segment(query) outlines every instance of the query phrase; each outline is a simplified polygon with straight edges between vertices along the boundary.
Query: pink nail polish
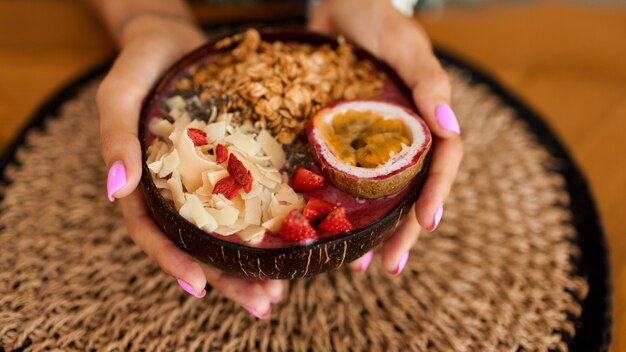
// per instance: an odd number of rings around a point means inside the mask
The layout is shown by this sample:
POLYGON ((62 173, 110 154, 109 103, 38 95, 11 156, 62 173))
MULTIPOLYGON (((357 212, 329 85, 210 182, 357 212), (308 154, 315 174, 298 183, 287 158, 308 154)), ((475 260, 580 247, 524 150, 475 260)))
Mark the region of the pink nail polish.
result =
POLYGON ((124 164, 121 162, 115 162, 109 170, 107 180, 107 192, 109 200, 112 202, 115 200, 114 193, 123 187, 126 183, 126 170, 124 164))
POLYGON ((195 297, 200 298, 204 297, 206 295, 206 291, 204 288, 201 292, 197 293, 193 288, 193 287, 186 282, 180 279, 177 279, 178 284, 183 288, 186 292, 195 297))
POLYGON ((372 251, 368 251, 363 257, 363 260, 359 269, 359 273, 360 271, 362 273, 366 271, 373 257, 373 255, 372 251))
POLYGON ((458 134, 461 133, 459 124, 457 119, 453 111, 448 104, 439 104, 435 110, 435 114, 437 121, 442 128, 449 130, 458 134))
POLYGON ((409 253, 407 251, 401 258, 396 269, 396 270, 391 273, 393 275, 398 275, 404 268, 407 262, 409 257, 409 253))
POLYGON ((245 310, 254 316, 259 319, 262 319, 266 317, 269 312, 269 311, 262 315, 258 313, 258 312, 251 308, 247 306, 242 306, 245 310))
POLYGON ((440 222, 443 212, 443 206, 440 206, 436 211, 433 217, 433 222, 432 224, 427 230, 431 232, 435 230, 440 222))

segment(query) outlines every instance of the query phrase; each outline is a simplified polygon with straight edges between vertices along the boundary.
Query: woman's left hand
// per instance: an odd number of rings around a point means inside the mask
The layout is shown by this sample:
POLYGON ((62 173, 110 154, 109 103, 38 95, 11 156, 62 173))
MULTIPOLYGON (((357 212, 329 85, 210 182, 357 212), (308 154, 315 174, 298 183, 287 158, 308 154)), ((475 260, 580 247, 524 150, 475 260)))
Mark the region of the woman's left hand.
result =
MULTIPOLYGON (((391 274, 396 275, 401 272, 408 259, 410 249, 418 239, 420 227, 432 231, 436 228, 443 214, 443 205, 449 193, 457 173, 463 153, 458 121, 449 105, 450 97, 450 87, 447 75, 432 50, 431 44, 425 32, 414 18, 405 17, 392 7, 390 0, 328 0, 321 2, 309 24, 309 29, 332 34, 342 34, 350 40, 360 45, 391 66, 411 89, 413 98, 420 114, 428 125, 433 135, 433 143, 431 165, 423 188, 412 212, 408 214, 404 222, 396 232, 385 244, 382 251, 382 265, 391 274)), ((350 264, 351 269, 360 272, 366 271, 372 257, 372 251, 350 264)))

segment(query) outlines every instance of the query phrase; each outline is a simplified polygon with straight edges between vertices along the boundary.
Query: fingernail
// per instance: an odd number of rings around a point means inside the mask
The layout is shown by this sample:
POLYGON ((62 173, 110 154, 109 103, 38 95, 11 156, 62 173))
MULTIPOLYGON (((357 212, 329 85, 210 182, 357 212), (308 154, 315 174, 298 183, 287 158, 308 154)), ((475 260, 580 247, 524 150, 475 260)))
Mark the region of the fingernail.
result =
POLYGON ((362 273, 366 271, 372 259, 373 255, 372 251, 368 251, 363 257, 363 258, 359 271, 360 272, 362 273))
POLYGON ((433 222, 432 224, 427 230, 431 232, 435 230, 440 222, 443 212, 443 205, 436 210, 436 211, 433 217, 433 222))
POLYGON ((449 130, 458 134, 461 133, 459 124, 457 119, 453 111, 449 105, 445 104, 439 104, 435 110, 435 114, 437 121, 442 128, 449 130))
POLYGON ((251 308, 247 306, 243 306, 244 309, 248 312, 253 315, 257 318, 260 319, 264 319, 267 315, 269 312, 269 311, 262 315, 258 313, 258 312, 251 308))
POLYGON ((201 292, 197 293, 193 288, 193 287, 186 282, 181 279, 177 279, 178 284, 189 294, 195 297, 200 298, 204 297, 206 295, 206 291, 204 288, 201 292))
POLYGON ((409 257, 409 253, 407 251, 401 258, 395 271, 391 272, 392 275, 397 275, 402 272, 407 262, 409 257))
POLYGON ((107 192, 109 200, 112 202, 115 200, 114 193, 123 187, 126 183, 126 171, 125 167, 123 163, 118 161, 114 163, 109 170, 107 180, 107 192))

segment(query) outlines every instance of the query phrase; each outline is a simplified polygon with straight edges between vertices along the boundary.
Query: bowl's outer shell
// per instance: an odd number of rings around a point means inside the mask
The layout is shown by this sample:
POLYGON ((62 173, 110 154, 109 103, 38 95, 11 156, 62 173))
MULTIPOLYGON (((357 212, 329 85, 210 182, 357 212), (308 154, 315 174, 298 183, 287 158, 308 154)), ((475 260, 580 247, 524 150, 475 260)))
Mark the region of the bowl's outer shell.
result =
MULTIPOLYGON (((208 234, 183 218, 161 195, 152 180, 146 164, 146 126, 144 122, 149 118, 161 99, 165 96, 173 78, 190 65, 209 55, 217 53, 212 41, 195 50, 177 62, 162 78, 145 100, 142 110, 139 129, 143 158, 143 169, 141 184, 145 198, 156 222, 166 235, 183 250, 197 258, 218 268, 236 275, 261 279, 292 279, 309 276, 338 268, 358 258, 387 239, 394 231, 417 199, 427 172, 430 158, 428 154, 422 170, 416 176, 416 184, 406 198, 386 216, 369 226, 346 233, 322 238, 309 244, 296 244, 279 248, 256 248, 224 240, 217 235, 208 234)), ((314 44, 312 45, 336 44, 336 39, 301 30, 283 30, 260 31, 263 40, 272 41, 278 40, 314 44)), ((415 110, 409 90, 389 67, 358 47, 355 51, 358 57, 370 59, 400 89, 401 97, 405 104, 415 110)))
POLYGON ((160 195, 156 187, 145 186, 148 180, 143 176, 142 184, 148 204, 157 222, 170 239, 182 249, 194 256, 223 270, 252 278, 267 279, 292 279, 304 277, 335 269, 360 257, 387 239, 395 230, 410 210, 419 192, 420 187, 416 187, 404 201, 389 214, 377 222, 365 228, 343 234, 323 238, 309 245, 297 245, 280 248, 254 248, 222 240, 206 233, 185 220, 168 204, 160 199, 160 195))

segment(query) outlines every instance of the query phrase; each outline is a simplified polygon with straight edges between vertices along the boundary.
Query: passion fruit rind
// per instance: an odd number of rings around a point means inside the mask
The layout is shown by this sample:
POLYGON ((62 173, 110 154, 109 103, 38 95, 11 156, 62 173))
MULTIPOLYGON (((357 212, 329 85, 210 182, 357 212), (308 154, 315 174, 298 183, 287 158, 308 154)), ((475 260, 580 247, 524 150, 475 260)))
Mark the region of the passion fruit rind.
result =
POLYGON ((315 162, 318 167, 335 187, 343 191, 362 198, 375 199, 391 195, 396 193, 403 189, 422 169, 428 150, 427 148, 415 164, 407 168, 396 173, 391 177, 368 179, 360 179, 351 175, 341 172, 321 162, 316 153, 313 146, 311 146, 311 154, 315 162))
POLYGON ((424 121, 412 111, 403 106, 383 101, 373 100, 351 100, 353 101, 335 102, 317 111, 310 120, 307 129, 309 140, 309 148, 312 158, 322 172, 336 188, 358 197, 373 199, 392 195, 403 189, 422 169, 432 142, 432 138, 429 130, 424 121), (411 147, 414 151, 406 165, 391 170, 387 173, 371 177, 363 177, 351 174, 334 166, 326 159, 321 151, 321 142, 315 139, 315 116, 342 104, 361 103, 385 104, 391 106, 396 110, 401 109, 407 116, 411 116, 416 120, 423 135, 423 140, 419 145, 415 145, 418 141, 414 140, 411 147))

